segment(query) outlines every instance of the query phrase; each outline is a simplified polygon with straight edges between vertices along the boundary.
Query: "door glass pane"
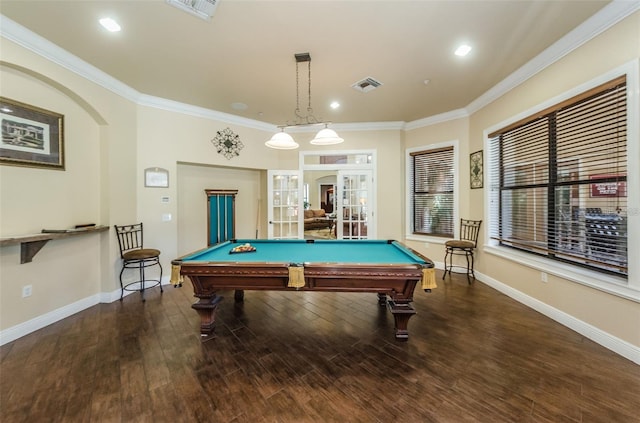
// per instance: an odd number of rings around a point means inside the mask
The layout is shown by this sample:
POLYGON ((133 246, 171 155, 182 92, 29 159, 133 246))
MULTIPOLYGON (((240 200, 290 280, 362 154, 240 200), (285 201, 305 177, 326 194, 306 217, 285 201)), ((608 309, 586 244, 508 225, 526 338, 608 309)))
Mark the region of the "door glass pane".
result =
POLYGON ((368 217, 369 209, 368 205, 369 187, 369 176, 365 174, 354 174, 349 175, 343 174, 341 179, 342 187, 342 203, 343 207, 342 216, 342 239, 366 239, 368 236, 368 217))
POLYGON ((299 180, 297 173, 293 174, 281 173, 276 172, 271 179, 271 195, 272 201, 270 215, 269 237, 276 239, 294 239, 298 238, 298 218, 299 180))

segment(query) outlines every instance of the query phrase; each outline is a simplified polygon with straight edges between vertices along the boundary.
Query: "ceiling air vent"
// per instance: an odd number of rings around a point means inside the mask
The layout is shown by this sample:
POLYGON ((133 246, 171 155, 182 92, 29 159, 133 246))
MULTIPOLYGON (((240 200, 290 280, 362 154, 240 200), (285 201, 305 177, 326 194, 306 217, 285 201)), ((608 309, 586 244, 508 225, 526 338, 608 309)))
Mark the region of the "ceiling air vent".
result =
POLYGON ((376 88, 382 85, 382 83, 378 81, 371 77, 367 77, 367 78, 361 80, 353 84, 352 87, 353 88, 361 92, 365 93, 375 89, 376 88))
POLYGON ((182 10, 187 12, 200 18, 206 20, 210 20, 214 13, 218 3, 219 3, 219 0, 166 0, 167 3, 182 10))

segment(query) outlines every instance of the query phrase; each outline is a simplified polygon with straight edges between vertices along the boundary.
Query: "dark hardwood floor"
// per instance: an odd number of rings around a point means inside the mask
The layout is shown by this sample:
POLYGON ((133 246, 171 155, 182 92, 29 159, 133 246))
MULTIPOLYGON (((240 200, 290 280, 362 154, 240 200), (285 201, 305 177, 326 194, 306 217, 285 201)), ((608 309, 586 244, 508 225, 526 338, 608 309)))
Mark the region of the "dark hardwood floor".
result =
POLYGON ((190 284, 176 289, 168 286, 162 296, 157 288, 147 293, 144 304, 136 293, 125 298, 122 303, 100 304, 0 348, 1 422, 470 422, 640 422, 640 367, 481 283, 467 284, 466 278, 454 274, 429 295, 416 289, 414 305, 418 312, 409 322, 410 340, 404 344, 394 341, 392 317, 385 308, 378 306, 376 294, 246 291, 244 304, 234 305, 232 292, 226 293, 218 318, 217 337, 202 344, 199 337, 199 318, 189 305, 194 301, 190 284))

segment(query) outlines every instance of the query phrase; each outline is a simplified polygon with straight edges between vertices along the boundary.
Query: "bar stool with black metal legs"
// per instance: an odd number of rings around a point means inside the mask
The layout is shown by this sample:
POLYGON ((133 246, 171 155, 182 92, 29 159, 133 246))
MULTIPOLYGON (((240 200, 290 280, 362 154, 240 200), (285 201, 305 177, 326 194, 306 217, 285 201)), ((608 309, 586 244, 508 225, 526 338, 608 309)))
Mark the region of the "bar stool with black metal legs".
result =
POLYGON ((460 234, 459 239, 450 240, 445 243, 446 252, 444 260, 444 267, 443 280, 448 272, 450 276, 453 268, 463 268, 463 266, 457 265, 453 265, 453 255, 465 256, 466 262, 466 273, 469 285, 471 282, 471 276, 475 281, 474 264, 474 252, 476 248, 481 224, 482 220, 472 220, 460 219, 460 234), (449 261, 447 264, 447 257, 449 261))
POLYGON ((143 223, 127 225, 122 226, 114 225, 118 239, 123 266, 120 274, 121 296, 120 300, 121 302, 125 291, 140 291, 143 303, 145 301, 144 294, 145 290, 156 286, 160 286, 160 291, 163 292, 161 281, 162 279, 162 267, 159 260, 160 250, 149 248, 144 248, 143 237, 143 223), (138 269, 140 279, 124 283, 122 278, 125 269, 138 269), (158 265, 160 271, 158 279, 146 279, 145 268, 158 265))

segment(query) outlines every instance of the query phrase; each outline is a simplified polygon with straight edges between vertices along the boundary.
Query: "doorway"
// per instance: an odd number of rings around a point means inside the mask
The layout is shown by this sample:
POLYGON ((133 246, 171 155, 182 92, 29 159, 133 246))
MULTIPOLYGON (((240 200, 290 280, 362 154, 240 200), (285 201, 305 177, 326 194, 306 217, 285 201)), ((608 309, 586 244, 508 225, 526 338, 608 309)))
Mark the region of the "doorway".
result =
POLYGON ((375 170, 375 152, 367 150, 359 151, 313 152, 300 152, 300 159, 303 184, 309 192, 308 199, 309 208, 313 210, 324 210, 325 214, 332 224, 330 229, 317 234, 304 231, 304 238, 318 238, 347 239, 352 240, 374 238, 376 233, 375 210, 376 189, 373 183, 375 170))
POLYGON ((320 201, 320 208, 324 210, 328 214, 332 214, 334 210, 335 206, 335 184, 321 184, 319 189, 320 195, 319 199, 320 201))

